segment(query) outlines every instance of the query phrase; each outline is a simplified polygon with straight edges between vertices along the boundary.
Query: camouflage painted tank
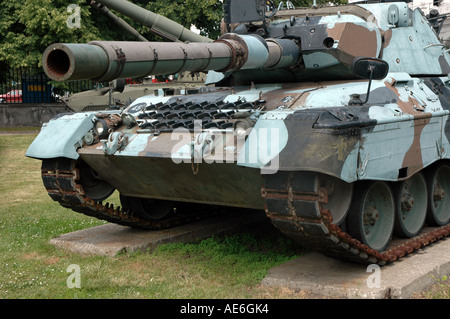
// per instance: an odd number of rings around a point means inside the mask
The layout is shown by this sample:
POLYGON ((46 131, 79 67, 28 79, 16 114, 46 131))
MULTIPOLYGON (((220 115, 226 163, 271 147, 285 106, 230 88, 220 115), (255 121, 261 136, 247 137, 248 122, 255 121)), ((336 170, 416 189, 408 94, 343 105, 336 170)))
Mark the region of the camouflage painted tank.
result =
POLYGON ((387 264, 448 235, 450 230, 450 154, 448 116, 450 111, 448 79, 450 56, 419 9, 411 12, 406 3, 357 4, 334 7, 293 9, 266 12, 265 1, 256 0, 227 2, 225 6, 226 29, 234 31, 211 43, 148 43, 94 42, 87 44, 54 44, 45 51, 43 61, 45 71, 53 80, 86 79, 110 79, 185 71, 209 71, 207 82, 217 84, 212 88, 204 88, 202 94, 139 98, 125 110, 67 115, 52 120, 46 125, 27 151, 27 156, 42 160, 42 179, 50 196, 64 206, 78 212, 126 225, 155 229, 190 220, 192 212, 211 213, 208 205, 236 207, 264 210, 274 225, 289 237, 329 256, 366 263, 387 264), (121 193, 122 210, 100 203, 116 189, 121 193))

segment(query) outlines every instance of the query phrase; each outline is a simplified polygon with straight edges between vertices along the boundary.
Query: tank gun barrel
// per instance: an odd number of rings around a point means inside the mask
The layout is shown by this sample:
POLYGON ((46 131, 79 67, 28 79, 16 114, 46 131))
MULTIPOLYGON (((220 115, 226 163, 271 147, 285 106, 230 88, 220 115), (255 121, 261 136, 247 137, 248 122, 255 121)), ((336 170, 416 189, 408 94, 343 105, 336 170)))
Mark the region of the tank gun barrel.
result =
POLYGON ((150 28, 151 32, 171 41, 194 42, 212 42, 213 40, 193 32, 174 21, 165 17, 145 9, 126 0, 96 0, 96 2, 100 3, 107 7, 120 13, 150 28))
POLYGON ((212 70, 222 72, 262 68, 271 69, 288 67, 297 64, 300 54, 300 49, 295 41, 287 39, 264 39, 258 36, 248 35, 226 34, 213 43, 186 43, 174 42, 170 43, 148 42, 93 41, 86 44, 52 44, 45 51, 43 55, 43 69, 49 78, 56 81, 79 80, 111 81, 118 78, 139 77, 151 75, 173 74, 185 71, 196 72, 212 70))

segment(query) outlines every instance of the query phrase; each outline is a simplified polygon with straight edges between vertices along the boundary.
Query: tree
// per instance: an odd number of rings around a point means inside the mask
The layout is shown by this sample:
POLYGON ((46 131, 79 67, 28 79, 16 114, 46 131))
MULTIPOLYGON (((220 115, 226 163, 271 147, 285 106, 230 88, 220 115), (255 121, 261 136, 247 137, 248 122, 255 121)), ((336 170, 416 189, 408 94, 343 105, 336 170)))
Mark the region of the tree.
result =
MULTIPOLYGON (((91 19, 89 19, 90 13, 85 6, 80 6, 82 16, 87 18, 82 20, 81 28, 69 28, 67 22, 71 14, 67 10, 67 1, 37 0, 8 0, 3 2, 0 8, 0 32, 3 36, 0 41, 0 60, 12 67, 29 67, 36 68, 41 66, 40 59, 45 48, 50 44, 56 41, 67 42, 83 42, 92 40, 99 37, 98 29, 94 28, 91 19)), ((83 4, 84 0, 73 0, 73 4, 83 4)))
POLYGON ((149 10, 162 15, 179 23, 189 29, 193 25, 199 29, 202 35, 215 39, 220 35, 220 24, 223 14, 223 3, 219 0, 175 0, 171 1, 163 0, 156 0, 148 3, 146 7, 149 10))

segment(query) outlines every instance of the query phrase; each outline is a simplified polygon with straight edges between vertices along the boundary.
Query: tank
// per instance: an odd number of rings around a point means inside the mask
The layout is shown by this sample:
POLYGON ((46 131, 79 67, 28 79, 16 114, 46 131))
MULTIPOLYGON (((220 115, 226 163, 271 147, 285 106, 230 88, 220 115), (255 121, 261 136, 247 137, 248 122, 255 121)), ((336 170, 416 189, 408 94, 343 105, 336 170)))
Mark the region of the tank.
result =
MULTIPOLYGON (((73 94, 69 96, 61 97, 60 100, 64 103, 74 112, 87 111, 102 110, 110 108, 119 108, 128 105, 137 98, 146 95, 173 95, 188 92, 195 92, 196 88, 204 85, 206 78, 206 74, 202 72, 193 73, 189 72, 167 76, 162 79, 158 79, 154 76, 140 79, 125 79, 111 81, 107 87, 100 86, 88 91, 73 94)), ((151 32, 160 36, 169 41, 178 41, 211 42, 209 38, 198 35, 171 20, 135 5, 127 1, 117 1, 105 0, 95 1, 91 0, 90 5, 103 14, 115 24, 121 27, 124 31, 128 33, 137 41, 148 42, 146 38, 139 34, 139 32, 122 19, 112 12, 107 6, 112 6, 113 9, 144 25, 149 27, 151 32)))
POLYGON ((198 92, 198 88, 203 87, 206 79, 206 74, 202 72, 196 73, 187 72, 180 74, 165 76, 160 80, 153 76, 146 77, 141 79, 122 79, 119 81, 113 81, 109 82, 109 86, 103 87, 100 86, 91 90, 76 93, 66 97, 61 97, 60 100, 68 106, 74 112, 102 110, 113 108, 121 108, 129 105, 138 98, 147 95, 162 95, 191 94, 191 92, 198 92))
POLYGON ((260 0, 234 0, 225 2, 224 28, 231 31, 213 42, 182 43, 92 42, 85 44, 52 44, 43 54, 43 69, 52 80, 89 79, 112 80, 118 78, 192 71, 208 71, 207 83, 216 84, 191 95, 140 97, 124 110, 63 115, 48 122, 28 149, 26 156, 42 160, 42 180, 50 197, 68 209, 119 224, 150 229, 161 229, 210 215, 224 207, 252 212, 264 211, 275 227, 296 242, 331 257, 356 262, 384 265, 395 261, 449 235, 450 205, 449 84, 450 56, 420 10, 412 10, 403 2, 397 2, 273 10, 260 0), (121 208, 102 203, 114 190, 120 191, 121 208))

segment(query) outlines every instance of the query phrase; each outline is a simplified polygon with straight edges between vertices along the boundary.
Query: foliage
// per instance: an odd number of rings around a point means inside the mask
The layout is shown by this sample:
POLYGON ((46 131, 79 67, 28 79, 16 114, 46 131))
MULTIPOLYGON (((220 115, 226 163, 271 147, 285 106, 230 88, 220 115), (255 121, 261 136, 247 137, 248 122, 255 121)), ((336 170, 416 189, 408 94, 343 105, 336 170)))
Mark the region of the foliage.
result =
MULTIPOLYGON (((92 40, 99 37, 97 29, 93 27, 93 23, 91 19, 87 18, 83 19, 82 28, 68 28, 66 23, 71 13, 67 11, 67 1, 59 0, 8 0, 3 2, 0 8, 0 32, 3 36, 0 41, 0 61, 5 61, 10 67, 40 67, 42 53, 46 47, 57 39, 62 42, 83 42, 92 40)), ((90 17, 90 13, 86 6, 81 6, 81 16, 90 17)), ((80 5, 85 2, 81 0, 73 0, 72 2, 80 5)))
POLYGON ((152 11, 160 14, 179 23, 188 29, 193 25, 200 29, 202 35, 204 35, 214 39, 220 35, 220 23, 223 13, 222 3, 218 0, 172 0, 169 5, 168 0, 158 0, 149 2, 146 8, 152 11))

